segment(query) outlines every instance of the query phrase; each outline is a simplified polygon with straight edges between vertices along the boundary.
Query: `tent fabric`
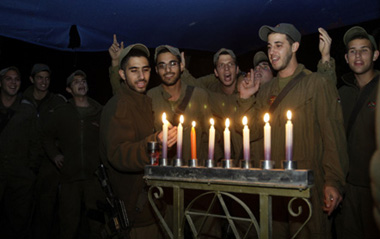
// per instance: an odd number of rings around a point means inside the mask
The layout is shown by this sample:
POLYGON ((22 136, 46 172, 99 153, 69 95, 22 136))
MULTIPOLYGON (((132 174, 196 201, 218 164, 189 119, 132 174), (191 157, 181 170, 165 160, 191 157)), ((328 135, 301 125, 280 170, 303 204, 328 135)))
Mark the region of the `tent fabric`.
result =
POLYGON ((380 0, 374 0, 233 0, 86 0, 0 0, 0 35, 64 51, 106 51, 112 42, 112 35, 117 33, 118 39, 130 43, 141 42, 152 48, 162 44, 169 44, 185 49, 216 51, 222 47, 229 48, 238 53, 244 53, 264 45, 258 36, 258 29, 263 25, 275 25, 282 22, 293 23, 303 35, 317 32, 318 27, 332 29, 380 18, 380 0), (69 48, 70 38, 70 29, 75 25, 80 39, 80 45, 74 48, 69 48))

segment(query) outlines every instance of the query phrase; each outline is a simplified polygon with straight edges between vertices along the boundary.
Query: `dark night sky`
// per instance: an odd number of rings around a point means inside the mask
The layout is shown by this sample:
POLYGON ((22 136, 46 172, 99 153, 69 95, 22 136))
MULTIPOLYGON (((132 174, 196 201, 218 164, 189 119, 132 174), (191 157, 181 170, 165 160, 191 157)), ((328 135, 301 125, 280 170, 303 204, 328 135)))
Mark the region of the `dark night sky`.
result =
MULTIPOLYGON (((52 92, 59 93, 69 97, 65 90, 65 83, 67 76, 77 69, 81 69, 87 73, 90 88, 89 95, 100 102, 101 104, 105 104, 112 94, 108 76, 108 68, 110 64, 110 58, 107 52, 67 52, 55 50, 8 38, 0 37, 0 69, 13 65, 20 69, 22 76, 22 91, 31 84, 28 79, 31 68, 34 63, 44 63, 49 65, 53 72, 50 88, 52 92)), ((297 54, 298 60, 311 70, 315 71, 317 63, 320 58, 318 47, 318 34, 314 34, 301 37, 301 46, 297 54)), ((187 63, 187 67, 194 76, 197 77, 213 73, 213 67, 212 60, 213 52, 205 52, 180 49, 185 51, 185 54, 191 58, 187 63)), ((331 54, 336 59, 337 67, 337 77, 350 70, 344 60, 345 50, 342 39, 345 31, 352 26, 349 26, 328 31, 333 40, 331 54)), ((238 56, 238 60, 241 70, 248 71, 251 66, 254 53, 259 50, 265 50, 265 43, 260 49, 252 49, 246 54, 238 56)), ((378 43, 379 39, 380 18, 373 21, 362 23, 357 25, 363 26, 369 33, 375 34, 378 43)), ((156 75, 153 73, 151 78, 150 87, 157 85, 159 81, 156 75)), ((380 58, 376 64, 376 69, 380 69, 380 58)), ((112 42, 112 36, 110 36, 110 45, 112 42)))

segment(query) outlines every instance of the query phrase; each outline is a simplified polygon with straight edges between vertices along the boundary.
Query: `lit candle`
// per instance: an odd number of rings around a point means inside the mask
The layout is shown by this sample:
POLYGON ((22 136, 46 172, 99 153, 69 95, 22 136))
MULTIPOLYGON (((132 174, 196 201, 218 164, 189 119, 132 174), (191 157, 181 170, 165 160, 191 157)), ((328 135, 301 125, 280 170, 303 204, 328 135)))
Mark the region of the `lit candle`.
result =
POLYGON ((196 152, 196 136, 195 125, 196 125, 195 121, 192 122, 191 135, 191 159, 197 159, 196 152))
POLYGON ((287 161, 291 161, 292 159, 293 141, 293 125, 291 121, 292 114, 290 110, 287 111, 287 116, 288 120, 286 124, 286 159, 287 161))
POLYGON ((163 113, 162 117, 163 125, 163 131, 162 129, 163 134, 162 151, 162 158, 165 159, 167 158, 167 149, 168 133, 168 121, 166 119, 166 113, 163 113))
POLYGON ((180 121, 177 128, 177 158, 180 159, 182 158, 182 151, 183 135, 183 127, 182 125, 184 121, 184 118, 182 114, 180 117, 180 121))
POLYGON ((244 160, 248 161, 250 158, 250 150, 249 133, 249 129, 247 125, 248 121, 246 116, 244 116, 242 121, 243 121, 244 128, 243 129, 243 144, 244 160))
POLYGON ((267 112, 264 116, 264 120, 265 124, 264 129, 264 160, 270 160, 271 150, 271 128, 269 124, 269 115, 267 112))
POLYGON ((228 118, 227 117, 225 124, 226 127, 224 133, 224 145, 225 159, 231 159, 230 146, 230 132, 228 126, 229 128, 230 122, 228 118))
POLYGON ((212 159, 214 158, 214 154, 215 138, 215 134, 214 121, 211 117, 210 121, 211 127, 210 125, 209 134, 209 148, 208 159, 212 159))

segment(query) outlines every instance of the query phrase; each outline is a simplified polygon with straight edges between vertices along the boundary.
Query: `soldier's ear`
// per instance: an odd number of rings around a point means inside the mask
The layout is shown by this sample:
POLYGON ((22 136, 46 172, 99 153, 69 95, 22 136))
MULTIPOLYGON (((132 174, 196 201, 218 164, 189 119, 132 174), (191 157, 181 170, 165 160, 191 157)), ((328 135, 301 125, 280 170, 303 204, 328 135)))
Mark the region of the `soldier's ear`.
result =
POLYGON ((32 84, 34 84, 34 80, 32 76, 29 77, 29 78, 32 84))
POLYGON ((380 52, 379 54, 379 50, 376 50, 374 53, 373 57, 373 61, 376 61, 378 59, 380 52))
POLYGON ((125 73, 124 70, 120 69, 119 72, 119 74, 123 81, 127 80, 126 79, 125 73))

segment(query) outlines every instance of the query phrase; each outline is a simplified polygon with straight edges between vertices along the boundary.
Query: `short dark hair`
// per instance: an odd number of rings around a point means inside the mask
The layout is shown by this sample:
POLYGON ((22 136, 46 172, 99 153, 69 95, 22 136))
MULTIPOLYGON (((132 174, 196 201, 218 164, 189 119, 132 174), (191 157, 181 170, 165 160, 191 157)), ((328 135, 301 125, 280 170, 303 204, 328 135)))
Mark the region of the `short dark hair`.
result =
POLYGON ((346 46, 346 50, 348 53, 349 49, 348 43, 354 40, 359 39, 366 39, 370 42, 371 46, 371 50, 374 52, 376 49, 376 47, 371 40, 371 39, 368 38, 368 37, 361 35, 358 34, 358 35, 352 37, 348 42, 346 46))
POLYGON ((128 53, 121 61, 120 65, 120 69, 124 70, 125 67, 127 63, 131 57, 145 57, 149 62, 149 58, 148 56, 144 51, 137 49, 131 49, 128 53))

